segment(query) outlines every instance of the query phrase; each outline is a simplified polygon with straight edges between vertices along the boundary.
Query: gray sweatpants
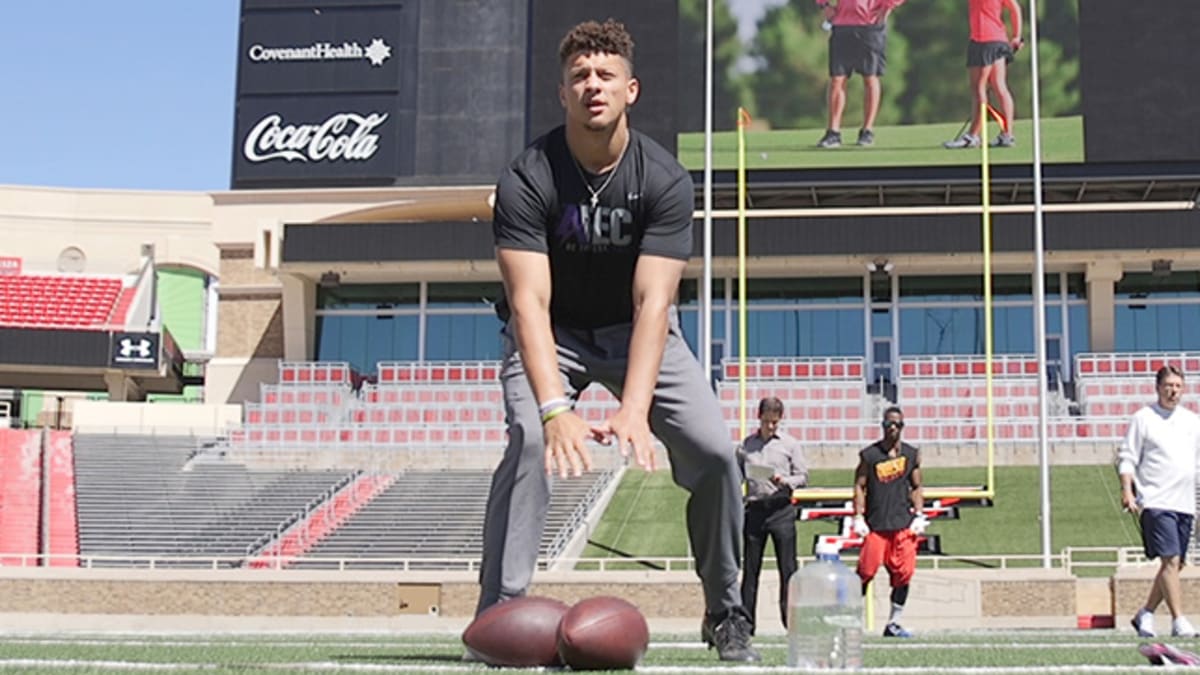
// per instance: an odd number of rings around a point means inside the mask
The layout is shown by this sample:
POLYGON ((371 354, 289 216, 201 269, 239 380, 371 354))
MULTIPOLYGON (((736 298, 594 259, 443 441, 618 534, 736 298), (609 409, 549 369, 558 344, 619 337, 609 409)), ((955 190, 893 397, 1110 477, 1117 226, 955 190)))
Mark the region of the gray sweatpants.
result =
MULTIPOLYGON (((743 515, 739 471, 718 401, 701 368, 682 337, 674 309, 650 415, 651 429, 667 449, 674 481, 689 492, 686 517, 690 543, 704 591, 707 611, 716 614, 741 605, 738 581, 743 515)), ((477 613, 501 600, 525 594, 535 568, 550 498, 550 480, 544 469, 544 442, 538 407, 508 328, 504 332, 506 354, 500 375, 505 401, 509 439, 504 455, 493 476, 485 520, 480 580, 481 590, 477 613)), ((625 376, 631 325, 625 324, 594 330, 555 328, 559 368, 567 396, 575 397, 594 381, 620 397, 625 376)))

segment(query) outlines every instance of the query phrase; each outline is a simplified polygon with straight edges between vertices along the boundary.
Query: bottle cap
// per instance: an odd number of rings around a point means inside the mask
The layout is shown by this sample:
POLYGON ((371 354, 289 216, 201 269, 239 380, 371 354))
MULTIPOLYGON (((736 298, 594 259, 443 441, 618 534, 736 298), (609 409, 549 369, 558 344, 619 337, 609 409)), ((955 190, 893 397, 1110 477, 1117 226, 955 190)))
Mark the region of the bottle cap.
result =
POLYGON ((822 560, 833 560, 839 558, 840 546, 833 542, 821 540, 816 543, 815 551, 817 559, 822 560))

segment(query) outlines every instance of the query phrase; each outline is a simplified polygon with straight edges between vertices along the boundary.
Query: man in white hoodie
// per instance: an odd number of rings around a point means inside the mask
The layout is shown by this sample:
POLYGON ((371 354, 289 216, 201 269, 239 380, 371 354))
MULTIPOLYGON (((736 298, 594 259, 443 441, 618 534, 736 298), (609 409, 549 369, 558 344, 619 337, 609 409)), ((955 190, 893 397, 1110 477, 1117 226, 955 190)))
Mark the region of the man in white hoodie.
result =
POLYGON ((1156 375, 1157 402, 1141 409, 1133 416, 1126 436, 1118 451, 1118 467, 1122 488, 1122 502, 1125 509, 1139 515, 1145 553, 1148 558, 1160 558, 1160 567, 1145 604, 1132 619, 1132 624, 1140 637, 1155 637, 1154 612, 1164 599, 1173 618, 1172 636, 1194 637, 1197 633, 1182 611, 1182 595, 1179 577, 1191 537, 1196 508, 1196 469, 1200 451, 1200 417, 1178 405, 1183 391, 1183 374, 1177 367, 1168 365, 1159 369, 1156 375))

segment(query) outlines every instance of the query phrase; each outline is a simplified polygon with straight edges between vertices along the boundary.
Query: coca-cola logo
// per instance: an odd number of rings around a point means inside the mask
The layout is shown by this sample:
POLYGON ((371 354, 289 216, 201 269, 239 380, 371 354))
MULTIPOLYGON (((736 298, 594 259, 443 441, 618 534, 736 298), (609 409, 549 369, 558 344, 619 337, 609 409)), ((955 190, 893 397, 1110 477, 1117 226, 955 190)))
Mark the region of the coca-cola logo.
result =
POLYGON ((243 155, 250 162, 258 163, 277 159, 306 162, 335 161, 367 161, 378 151, 379 135, 373 132, 388 119, 389 114, 373 112, 366 115, 344 112, 334 114, 319 124, 284 124, 283 117, 277 113, 269 114, 256 123, 247 135, 243 145, 243 155))

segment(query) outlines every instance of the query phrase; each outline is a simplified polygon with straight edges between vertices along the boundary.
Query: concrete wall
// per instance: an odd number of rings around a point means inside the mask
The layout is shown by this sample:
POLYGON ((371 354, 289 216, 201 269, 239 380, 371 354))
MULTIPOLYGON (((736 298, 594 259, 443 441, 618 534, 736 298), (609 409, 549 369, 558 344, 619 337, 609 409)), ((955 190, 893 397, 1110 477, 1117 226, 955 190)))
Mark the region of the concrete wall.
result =
POLYGON ((217 270, 217 250, 212 244, 211 232, 213 212, 212 198, 204 192, 93 190, 40 187, 0 186, 0 231, 5 232, 4 255, 22 257, 26 273, 58 271, 58 255, 69 246, 80 249, 86 258, 82 271, 89 274, 129 274, 137 271, 141 244, 154 243, 157 263, 190 266, 214 275, 217 270))
POLYGON ((78 432, 105 433, 185 433, 199 435, 216 435, 224 433, 229 429, 241 427, 241 405, 212 405, 91 401, 82 400, 74 402, 72 413, 72 429, 78 432))
MULTIPOLYGON (((0 613, 238 616, 387 617, 420 614, 467 618, 473 614, 478 592, 476 572, 212 570, 138 570, 59 568, 6 568, 0 571, 0 613)), ((904 623, 920 630, 1010 627, 1075 627, 1078 614, 1093 614, 1094 600, 1086 608, 1078 599, 1078 586, 1095 580, 1078 580, 1061 570, 917 570, 904 623)), ((692 572, 629 571, 625 572, 546 572, 536 575, 530 593, 572 602, 595 595, 617 595, 635 603, 649 619, 699 619, 704 609, 699 581, 692 572)), ((767 573, 760 589, 760 626, 777 626, 776 583, 767 573)), ((1131 613, 1149 577, 1138 570, 1132 577, 1143 581, 1127 587, 1119 586, 1118 617, 1131 613)), ((884 574, 875 585, 876 623, 886 618, 888 588, 884 574)), ((1185 603, 1200 602, 1200 575, 1186 575, 1185 603)))

